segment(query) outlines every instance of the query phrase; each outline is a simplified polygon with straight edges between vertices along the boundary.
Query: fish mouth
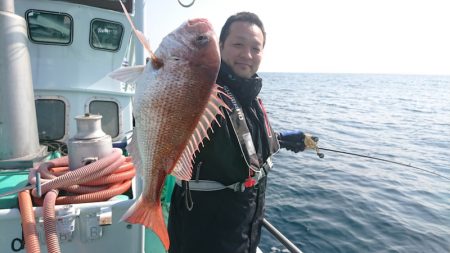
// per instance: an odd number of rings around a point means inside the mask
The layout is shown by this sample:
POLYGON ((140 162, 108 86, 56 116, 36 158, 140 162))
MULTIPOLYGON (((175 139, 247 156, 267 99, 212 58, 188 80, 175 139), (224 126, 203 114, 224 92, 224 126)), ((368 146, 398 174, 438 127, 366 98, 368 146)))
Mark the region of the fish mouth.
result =
POLYGON ((209 23, 208 19, 204 18, 195 18, 193 19, 189 19, 188 21, 188 25, 194 25, 198 23, 205 23, 209 24, 210 22, 209 23))
POLYGON ((200 30, 198 31, 203 33, 205 32, 212 31, 213 29, 212 25, 207 18, 195 18, 194 19, 190 19, 187 21, 188 27, 196 29, 200 30))

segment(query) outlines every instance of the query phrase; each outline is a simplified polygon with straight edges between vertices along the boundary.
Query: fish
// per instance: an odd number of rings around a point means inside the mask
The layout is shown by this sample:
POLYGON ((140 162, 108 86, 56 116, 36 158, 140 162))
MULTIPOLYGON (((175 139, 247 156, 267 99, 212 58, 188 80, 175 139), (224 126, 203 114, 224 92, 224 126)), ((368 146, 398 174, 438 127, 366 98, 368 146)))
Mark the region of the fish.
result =
POLYGON ((181 180, 190 180, 192 175, 193 160, 205 138, 209 138, 208 133, 214 123, 220 124, 217 119, 218 115, 224 117, 223 108, 230 110, 219 96, 225 92, 215 83, 220 65, 220 55, 217 37, 211 24, 206 18, 195 18, 185 22, 163 39, 156 51, 152 54, 148 42, 143 39, 143 35, 132 26, 138 38, 151 55, 150 59, 146 65, 138 66, 124 67, 114 71, 110 74, 111 78, 124 82, 133 82, 136 86, 135 94, 133 98, 133 113, 135 121, 132 137, 128 150, 136 167, 141 173, 144 183, 144 188, 142 193, 121 219, 134 224, 141 224, 154 231, 160 239, 166 250, 170 247, 169 238, 162 211, 160 199, 166 177, 170 174, 181 180))

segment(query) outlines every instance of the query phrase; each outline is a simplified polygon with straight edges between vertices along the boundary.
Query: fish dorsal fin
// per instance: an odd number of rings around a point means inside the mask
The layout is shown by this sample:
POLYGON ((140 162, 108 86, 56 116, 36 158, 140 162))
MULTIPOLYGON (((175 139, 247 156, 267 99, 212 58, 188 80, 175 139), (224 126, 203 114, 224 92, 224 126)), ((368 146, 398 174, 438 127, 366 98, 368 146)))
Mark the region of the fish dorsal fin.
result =
POLYGON ((207 131, 211 128, 214 121, 219 124, 216 118, 218 114, 225 117, 221 109, 223 107, 230 111, 230 108, 225 104, 221 98, 219 98, 218 94, 222 94, 226 95, 221 89, 218 85, 215 85, 209 99, 208 103, 199 119, 199 120, 186 145, 177 162, 173 169, 170 173, 176 177, 181 180, 190 180, 191 178, 193 167, 193 160, 195 156, 195 153, 199 150, 200 146, 198 145, 203 144, 203 138, 209 138, 207 131))
POLYGON ((125 15, 127 18, 131 26, 133 31, 138 39, 149 54, 152 61, 152 63, 155 67, 159 67, 163 64, 161 62, 156 56, 151 49, 150 45, 145 36, 141 31, 137 30, 126 8, 122 2, 123 1, 119 0, 125 15))
POLYGON ((145 68, 145 66, 143 65, 139 65, 137 66, 125 67, 117 69, 110 73, 109 76, 114 79, 120 81, 127 83, 132 83, 136 81, 143 72, 145 68))

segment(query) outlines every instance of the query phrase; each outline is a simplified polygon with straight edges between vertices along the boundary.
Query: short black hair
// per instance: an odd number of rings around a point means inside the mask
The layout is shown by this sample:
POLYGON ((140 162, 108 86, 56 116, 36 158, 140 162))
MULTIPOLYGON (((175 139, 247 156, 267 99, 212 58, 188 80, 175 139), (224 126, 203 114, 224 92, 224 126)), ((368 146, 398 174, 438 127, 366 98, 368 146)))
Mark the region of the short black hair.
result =
POLYGON ((231 24, 238 21, 245 22, 258 26, 261 30, 263 34, 263 46, 265 45, 266 37, 266 33, 262 22, 259 17, 255 14, 250 12, 239 12, 229 17, 222 28, 219 39, 219 43, 222 44, 222 46, 229 34, 231 24))

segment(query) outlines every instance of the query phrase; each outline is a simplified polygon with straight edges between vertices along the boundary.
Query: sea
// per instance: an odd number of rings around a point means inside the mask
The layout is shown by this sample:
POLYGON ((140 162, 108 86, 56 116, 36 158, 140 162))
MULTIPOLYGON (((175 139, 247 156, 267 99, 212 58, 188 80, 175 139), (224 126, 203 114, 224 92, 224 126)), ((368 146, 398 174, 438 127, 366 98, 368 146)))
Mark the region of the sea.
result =
MULTIPOLYGON (((373 74, 318 74, 296 73, 259 73, 263 80, 261 96, 273 127, 276 131, 291 130, 301 130, 319 138, 318 147, 378 158, 404 164, 408 166, 319 149, 325 156, 321 159, 313 149, 297 153, 281 149, 274 157, 274 166, 268 177, 265 218, 298 247, 303 253, 395 253, 450 253, 450 164, 450 76, 395 75, 373 74)), ((264 228, 259 247, 264 253, 289 252, 264 228)))

